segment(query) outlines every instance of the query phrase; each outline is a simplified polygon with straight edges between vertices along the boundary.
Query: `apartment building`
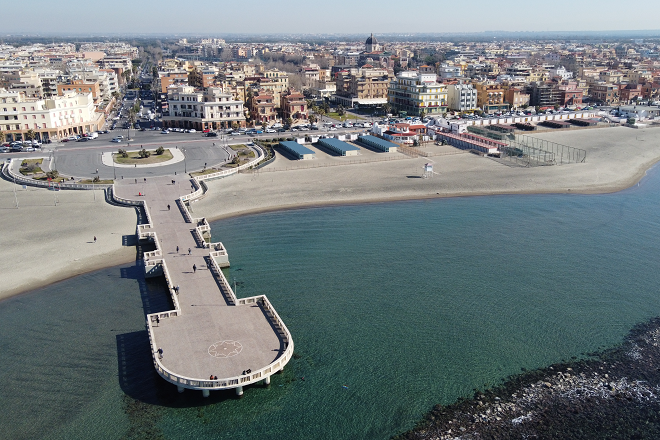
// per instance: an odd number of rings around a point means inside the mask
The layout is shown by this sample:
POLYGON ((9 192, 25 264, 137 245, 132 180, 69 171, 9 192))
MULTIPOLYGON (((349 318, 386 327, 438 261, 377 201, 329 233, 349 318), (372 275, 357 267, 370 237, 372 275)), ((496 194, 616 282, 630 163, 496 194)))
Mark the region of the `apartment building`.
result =
POLYGON ((477 106, 487 113, 493 113, 507 110, 509 106, 504 100, 505 91, 500 84, 498 84, 491 82, 479 82, 474 84, 474 86, 477 92, 477 106))
POLYGON ((249 101, 251 119, 258 123, 268 123, 276 121, 277 115, 274 98, 272 91, 260 90, 258 94, 252 97, 249 101))
POLYGON ((335 95, 335 101, 340 103, 348 107, 382 105, 387 103, 388 90, 390 79, 387 69, 374 68, 372 65, 365 65, 360 69, 349 71, 344 70, 337 73, 337 77, 335 83, 336 90, 335 95))
POLYGON ((67 84, 57 84, 57 92, 58 96, 62 96, 66 93, 70 92, 79 93, 91 93, 92 96, 95 103, 98 103, 101 96, 100 86, 98 81, 89 82, 81 79, 76 80, 72 80, 67 84))
POLYGON ((304 95, 291 88, 281 95, 281 100, 280 107, 283 121, 289 118, 293 120, 300 119, 308 119, 308 114, 307 103, 304 97, 304 95))
POLYGON ((619 89, 618 85, 614 84, 598 83, 593 83, 589 89, 589 93, 594 101, 608 104, 615 104, 619 102, 619 89))
POLYGON ((189 85, 170 87, 168 94, 169 113, 162 118, 164 126, 199 130, 229 128, 234 124, 245 127, 245 118, 243 101, 235 100, 231 94, 225 93, 220 88, 211 87, 201 91, 189 85))
POLYGON ((530 95, 524 91, 522 87, 517 87, 511 86, 506 88, 505 95, 505 101, 510 105, 512 109, 516 109, 528 106, 530 101, 530 95))
POLYGON ((39 140, 51 139, 56 140, 75 134, 79 135, 100 129, 105 121, 104 114, 96 112, 93 98, 91 93, 80 93, 69 91, 60 96, 43 99, 28 98, 21 92, 0 89, 0 131, 4 132, 10 139, 22 139, 28 130, 33 130, 39 140))
POLYGON ((423 113, 426 115, 432 115, 446 113, 447 109, 447 86, 437 82, 437 75, 429 73, 422 73, 415 71, 405 71, 398 74, 395 80, 391 81, 388 90, 388 103, 400 111, 406 112, 409 115, 419 116, 423 113))
POLYGON ((477 90, 470 84, 451 84, 447 86, 447 97, 448 109, 456 111, 467 112, 475 110, 477 107, 477 90))

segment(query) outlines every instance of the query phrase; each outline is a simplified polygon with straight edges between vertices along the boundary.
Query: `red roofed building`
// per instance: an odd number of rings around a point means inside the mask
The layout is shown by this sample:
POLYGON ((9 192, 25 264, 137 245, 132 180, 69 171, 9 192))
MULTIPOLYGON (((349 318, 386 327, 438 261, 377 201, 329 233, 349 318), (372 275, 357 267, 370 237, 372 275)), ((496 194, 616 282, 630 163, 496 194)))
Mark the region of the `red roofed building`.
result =
POLYGON ((282 117, 285 121, 287 118, 296 119, 308 119, 308 113, 307 104, 303 94, 290 87, 281 97, 281 105, 282 117))

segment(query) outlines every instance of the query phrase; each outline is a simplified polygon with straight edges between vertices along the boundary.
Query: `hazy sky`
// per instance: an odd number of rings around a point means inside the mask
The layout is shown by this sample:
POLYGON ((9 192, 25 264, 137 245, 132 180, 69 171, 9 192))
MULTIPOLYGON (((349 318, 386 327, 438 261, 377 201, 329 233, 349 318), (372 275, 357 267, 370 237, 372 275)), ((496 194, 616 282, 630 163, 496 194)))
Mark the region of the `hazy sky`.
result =
POLYGON ((199 0, 188 2, 169 0, 154 1, 104 0, 59 0, 55 2, 43 0, 9 0, 3 8, 3 22, 0 34, 19 33, 61 33, 68 34, 95 33, 189 33, 212 34, 235 33, 358 33, 471 32, 499 30, 516 31, 650 30, 660 28, 660 0, 640 0, 630 3, 619 0, 560 0, 537 2, 502 0, 444 0, 422 1, 380 0, 285 1, 269 0, 234 1, 220 0, 199 0))

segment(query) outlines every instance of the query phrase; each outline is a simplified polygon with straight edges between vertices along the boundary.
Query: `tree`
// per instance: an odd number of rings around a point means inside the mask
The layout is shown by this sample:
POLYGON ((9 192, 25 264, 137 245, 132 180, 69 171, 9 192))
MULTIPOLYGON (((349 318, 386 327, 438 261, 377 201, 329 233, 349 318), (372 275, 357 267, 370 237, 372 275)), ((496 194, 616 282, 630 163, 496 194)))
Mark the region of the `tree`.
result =
POLYGON ((139 154, 140 158, 146 158, 150 157, 151 153, 143 148, 143 149, 139 151, 139 154))
POLYGON ((2 131, 0 131, 0 143, 4 143, 6 139, 6 134, 2 131))
POLYGON ((162 155, 164 152, 164 148, 161 146, 159 146, 156 150, 156 152, 155 150, 156 155, 162 155))
POLYGON ((389 103, 385 103, 382 108, 385 114, 391 114, 392 112, 392 107, 389 103))
POLYGON ((423 120, 426 116, 426 112, 422 110, 420 113, 420 119, 422 119, 423 120))
POLYGON ((130 141, 130 135, 130 129, 135 123, 137 119, 137 113, 133 107, 129 112, 128 117, 129 126, 127 136, 130 141))
POLYGON ((285 121, 286 125, 291 126, 293 122, 293 121, 291 117, 287 117, 285 121))
POLYGON ((339 104, 337 108, 337 113, 339 116, 343 116, 345 114, 345 110, 343 106, 344 105, 339 104))
POLYGON ((127 158, 128 156, 127 150, 119 148, 118 153, 122 158, 127 158))
POLYGON ((263 121, 261 125, 262 126, 262 130, 265 130, 268 126, 267 122, 263 121))
POLYGON ((233 130, 237 130, 239 127, 239 126, 238 122, 234 122, 236 121, 232 122, 231 127, 233 130))
POLYGON ((28 140, 33 140, 36 138, 36 134, 34 130, 30 129, 25 134, 25 138, 28 140))
POLYGON ((53 170, 46 173, 46 176, 51 179, 56 179, 59 175, 59 174, 57 170, 53 170))
POLYGON ((314 124, 315 123, 317 122, 317 118, 314 114, 310 115, 308 119, 310 123, 314 124))

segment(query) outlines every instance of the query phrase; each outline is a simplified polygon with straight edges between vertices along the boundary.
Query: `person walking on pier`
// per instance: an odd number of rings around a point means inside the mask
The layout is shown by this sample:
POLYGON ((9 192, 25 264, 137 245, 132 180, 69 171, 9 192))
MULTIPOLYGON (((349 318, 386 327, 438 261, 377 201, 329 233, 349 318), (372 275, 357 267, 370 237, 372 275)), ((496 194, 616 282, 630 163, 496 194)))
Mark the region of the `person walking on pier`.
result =
POLYGON ((170 211, 170 204, 168 204, 167 207, 168 211, 170 211))
POLYGON ((94 243, 98 242, 97 241, 97 239, 95 235, 93 238, 94 243))
POLYGON ((193 272, 196 273, 197 268, 195 264, 193 264, 193 272))
POLYGON ((176 247, 176 251, 178 254, 179 250, 179 246, 176 247))
POLYGON ((188 248, 188 255, 191 255, 191 248, 188 248))

